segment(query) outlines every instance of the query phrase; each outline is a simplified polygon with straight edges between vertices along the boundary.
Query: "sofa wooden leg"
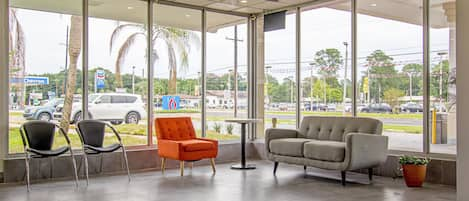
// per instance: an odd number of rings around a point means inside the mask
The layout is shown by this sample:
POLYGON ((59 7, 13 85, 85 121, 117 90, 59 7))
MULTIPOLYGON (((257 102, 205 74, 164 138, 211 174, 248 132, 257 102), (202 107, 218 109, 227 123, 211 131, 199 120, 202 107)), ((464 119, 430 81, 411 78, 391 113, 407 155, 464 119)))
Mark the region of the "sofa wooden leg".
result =
POLYGON ((341 171, 341 181, 343 186, 347 185, 346 184, 346 171, 341 171))
POLYGON ((163 174, 165 170, 165 166, 166 158, 161 158, 161 170, 163 174))
POLYGON ((369 181, 371 182, 373 179, 373 168, 369 168, 368 171, 369 181))
POLYGON ((273 173, 275 176, 279 163, 280 162, 274 162, 274 168, 273 173))
POLYGON ((180 176, 184 176, 184 161, 180 161, 180 176))
POLYGON ((210 160, 213 173, 216 173, 215 160, 216 159, 212 158, 210 160))

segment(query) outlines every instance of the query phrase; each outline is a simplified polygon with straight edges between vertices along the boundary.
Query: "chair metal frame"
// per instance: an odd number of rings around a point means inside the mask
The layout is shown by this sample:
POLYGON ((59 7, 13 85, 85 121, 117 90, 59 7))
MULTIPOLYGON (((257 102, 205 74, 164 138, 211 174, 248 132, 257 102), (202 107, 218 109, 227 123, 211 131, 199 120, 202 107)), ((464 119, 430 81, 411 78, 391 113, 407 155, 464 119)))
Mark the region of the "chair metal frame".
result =
MULTIPOLYGON (((29 145, 29 140, 30 139, 25 136, 24 124, 19 128, 22 141, 24 150, 25 158, 26 180, 27 187, 28 193, 31 189, 30 178, 30 163, 29 163, 32 158, 32 156, 36 156, 36 155, 44 158, 53 157, 57 157, 63 154, 63 153, 57 156, 48 156, 35 153, 31 155, 30 153, 31 151, 29 145)), ((74 170, 74 172, 76 187, 78 187, 78 179, 77 166, 74 154, 72 148, 71 143, 69 138, 64 130, 56 124, 54 124, 55 128, 59 128, 59 133, 61 133, 67 142, 68 150, 70 153, 74 170)), ((42 122, 46 123, 53 124, 52 123, 45 121, 42 122)))
MULTIPOLYGON (((124 159, 126 171, 127 171, 128 179, 129 183, 131 181, 131 177, 128 162, 128 160, 125 147, 119 134, 115 128, 106 122, 98 121, 102 123, 107 127, 110 128, 118 140, 120 148, 121 150, 122 148, 122 155, 124 159)), ((87 150, 90 149, 85 147, 90 146, 92 145, 86 145, 84 141, 82 132, 80 130, 78 125, 81 121, 76 123, 76 125, 75 129, 78 134, 79 135, 82 146, 82 150, 84 155, 85 170, 86 182, 87 186, 89 183, 89 179, 88 160, 88 155, 87 150)), ((103 152, 98 152, 95 154, 101 154, 101 157, 103 152)), ((95 152, 97 152, 94 150, 90 150, 95 152)), ((102 165, 102 159, 101 161, 101 167, 102 165)), ((119 149, 115 150, 116 151, 119 149)))

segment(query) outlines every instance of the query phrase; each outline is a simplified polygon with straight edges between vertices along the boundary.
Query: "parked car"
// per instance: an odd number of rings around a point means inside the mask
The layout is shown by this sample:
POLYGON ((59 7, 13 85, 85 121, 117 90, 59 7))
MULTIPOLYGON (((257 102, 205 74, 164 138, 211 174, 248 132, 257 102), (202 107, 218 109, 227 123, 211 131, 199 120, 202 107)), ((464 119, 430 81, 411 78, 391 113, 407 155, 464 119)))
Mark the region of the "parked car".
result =
POLYGON ((365 107, 361 108, 360 112, 373 113, 390 113, 392 112, 392 108, 387 104, 386 103, 382 103, 380 104, 371 104, 365 107))
MULTIPOLYGON (((89 96, 88 111, 90 118, 105 121, 109 121, 113 124, 120 124, 124 122, 128 124, 137 124, 142 118, 146 116, 145 106, 142 100, 140 95, 119 93, 104 93, 100 94, 93 94, 89 96)), ((81 120, 82 113, 81 102, 72 104, 71 119, 70 118, 71 123, 75 123, 81 120)), ((54 118, 60 120, 62 117, 63 104, 57 106, 56 111, 54 114, 54 118)))
MULTIPOLYGON (((345 112, 352 112, 352 104, 350 103, 346 103, 345 108, 344 106, 345 112)), ((357 104, 357 111, 362 111, 363 108, 367 106, 363 104, 357 104)))
POLYGON ((437 112, 446 112, 447 110, 446 106, 445 105, 445 104, 434 103, 433 105, 432 103, 431 110, 436 109, 437 112))
POLYGON ((34 106, 25 108, 23 115, 23 117, 27 120, 38 120, 49 121, 53 119, 53 114, 56 109, 57 106, 64 103, 64 99, 60 98, 56 98, 49 101, 45 104, 41 106, 34 106))
POLYGON ((336 111, 336 105, 334 104, 328 104, 327 107, 327 111, 334 112, 336 111))
POLYGON ((413 112, 411 113, 419 112, 423 112, 423 106, 420 104, 419 104, 412 102, 407 102, 409 103, 402 104, 400 107, 400 111, 403 112, 413 112))
POLYGON ((305 103, 304 108, 307 111, 328 111, 328 109, 327 105, 323 104, 313 104, 312 108, 311 109, 311 104, 309 103, 305 103))

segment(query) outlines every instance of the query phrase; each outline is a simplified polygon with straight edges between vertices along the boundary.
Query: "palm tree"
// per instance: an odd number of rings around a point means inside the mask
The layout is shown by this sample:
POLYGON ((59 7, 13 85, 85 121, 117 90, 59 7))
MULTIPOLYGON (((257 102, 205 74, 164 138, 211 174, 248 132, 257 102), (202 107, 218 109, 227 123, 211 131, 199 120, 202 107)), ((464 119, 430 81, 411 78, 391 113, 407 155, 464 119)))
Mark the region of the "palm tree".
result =
MULTIPOLYGON (((168 54, 169 83, 168 90, 169 94, 175 94, 177 85, 177 68, 178 64, 176 60, 179 58, 181 68, 184 70, 188 65, 188 57, 190 50, 191 44, 200 45, 200 38, 194 32, 168 27, 154 25, 152 26, 153 34, 152 40, 153 48, 152 67, 158 58, 159 60, 156 43, 159 42, 163 42, 166 46, 168 54)), ((132 33, 127 36, 119 48, 115 66, 117 87, 123 87, 122 79, 120 74, 122 66, 125 61, 126 55, 139 39, 140 38, 146 39, 147 34, 146 27, 147 26, 135 24, 123 24, 116 27, 111 36, 110 45, 110 52, 112 53, 113 49, 117 42, 116 41, 124 30, 128 30, 132 33)))
POLYGON ((73 102, 73 96, 75 92, 76 80, 78 58, 81 52, 82 36, 82 16, 71 16, 71 21, 69 43, 69 56, 70 60, 68 68, 66 95, 65 96, 62 119, 60 123, 60 127, 64 129, 67 133, 69 128, 70 123, 72 106, 73 102))
POLYGON ((20 92, 20 96, 18 98, 19 104, 22 108, 24 105, 24 93, 23 95, 24 82, 21 81, 25 75, 25 38, 23 29, 17 17, 17 13, 16 9, 10 9, 9 16, 9 47, 10 51, 9 76, 17 78, 20 82, 15 84, 9 89, 13 89, 20 92))

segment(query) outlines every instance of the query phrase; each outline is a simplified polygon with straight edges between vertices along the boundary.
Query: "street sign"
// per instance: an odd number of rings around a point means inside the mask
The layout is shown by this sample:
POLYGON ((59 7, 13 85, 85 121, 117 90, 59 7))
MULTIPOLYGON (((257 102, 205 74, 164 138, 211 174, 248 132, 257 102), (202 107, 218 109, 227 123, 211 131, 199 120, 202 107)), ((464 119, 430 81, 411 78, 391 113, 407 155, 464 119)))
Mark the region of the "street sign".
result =
POLYGON ((101 89, 105 88, 105 71, 103 70, 97 70, 95 73, 95 88, 97 89, 101 89))
POLYGON ((40 77, 32 76, 28 76, 24 78, 24 82, 25 84, 38 85, 48 85, 49 83, 49 78, 47 77, 40 77))
POLYGON ((179 109, 180 101, 180 97, 178 96, 163 96, 162 99, 162 108, 165 110, 175 110, 179 109))

